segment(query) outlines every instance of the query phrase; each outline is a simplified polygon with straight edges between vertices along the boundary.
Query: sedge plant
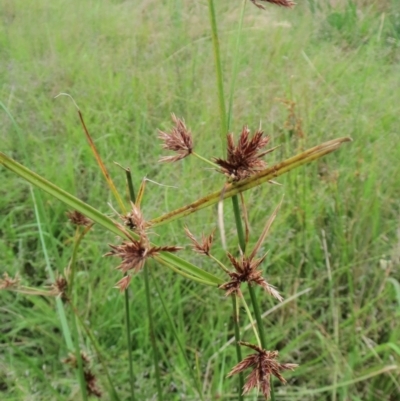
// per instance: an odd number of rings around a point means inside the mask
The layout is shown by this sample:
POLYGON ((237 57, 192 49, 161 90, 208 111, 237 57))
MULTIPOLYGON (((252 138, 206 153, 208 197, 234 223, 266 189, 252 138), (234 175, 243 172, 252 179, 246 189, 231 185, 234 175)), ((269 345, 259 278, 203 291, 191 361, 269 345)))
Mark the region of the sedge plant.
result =
MULTIPOLYGON (((159 293, 172 335, 176 338, 189 371, 191 364, 185 349, 189 344, 181 344, 161 288, 152 274, 154 268, 167 268, 198 286, 208 286, 210 291, 218 291, 231 298, 237 362, 229 371, 228 377, 238 374, 237 400, 244 400, 243 395, 255 388, 266 398, 275 399, 272 379, 274 375, 281 383, 287 383, 282 373, 294 370, 299 364, 278 360, 279 351, 269 349, 261 308, 259 287, 263 293, 279 302, 283 302, 283 295, 265 276, 263 265, 268 253, 261 249, 280 208, 284 207, 283 201, 272 211, 254 245, 250 249, 251 235, 243 193, 261 185, 269 185, 276 188, 274 180, 293 169, 312 162, 338 149, 348 138, 339 138, 318 145, 271 166, 267 163, 267 156, 277 148, 268 148, 271 138, 260 129, 253 132, 245 123, 238 138, 228 132, 232 115, 234 83, 231 87, 228 113, 225 106, 224 84, 214 1, 209 0, 210 21, 215 61, 217 89, 220 115, 220 137, 223 151, 221 155, 206 157, 195 150, 196 135, 188 129, 184 120, 172 114, 172 129, 158 132, 164 149, 173 153, 164 156, 160 161, 164 163, 184 162, 186 157, 194 157, 211 168, 210 179, 220 181, 220 189, 179 208, 158 216, 145 218, 142 202, 145 180, 136 195, 129 169, 125 169, 127 179, 126 183, 130 196, 126 199, 116 187, 95 145, 79 110, 79 116, 87 139, 106 182, 118 205, 118 210, 112 218, 41 177, 3 153, 0 153, 0 164, 22 177, 25 181, 64 202, 71 211, 68 216, 77 228, 72 244, 71 261, 63 276, 53 277, 51 290, 34 289, 20 285, 19 277, 2 276, 0 288, 28 295, 56 296, 63 309, 69 310, 69 324, 73 339, 69 344, 70 354, 66 356, 65 363, 77 369, 83 399, 93 396, 100 397, 101 393, 87 356, 80 344, 88 341, 95 350, 107 378, 105 382, 110 399, 119 400, 115 378, 111 378, 103 352, 75 306, 79 294, 74 289, 77 256, 83 240, 94 224, 114 234, 117 238, 105 256, 120 260, 116 267, 121 273, 121 279, 114 284, 125 298, 126 331, 130 387, 129 400, 135 400, 135 382, 133 349, 140 346, 132 343, 130 318, 135 300, 127 295, 131 281, 142 278, 137 274, 143 270, 144 284, 148 311, 147 315, 152 345, 157 396, 160 401, 164 399, 158 355, 159 344, 156 337, 157 323, 152 317, 151 286, 159 293), (195 234, 186 226, 185 231, 194 252, 209 260, 207 271, 178 256, 183 244, 169 244, 165 238, 155 238, 153 229, 181 219, 204 208, 223 203, 226 198, 231 198, 237 232, 237 245, 230 245, 223 260, 218 259, 212 249, 216 232, 195 234), (241 335, 245 318, 248 319, 253 329, 253 342, 246 341, 241 335), (252 352, 243 358, 243 350, 252 352), (216 178, 215 172, 220 173, 222 178, 216 178), (243 308, 246 317, 241 316, 243 308), (245 379, 244 372, 249 372, 245 379)), ((287 0, 261 0, 251 2, 260 9, 270 2, 290 9, 295 3, 287 0)), ((192 384, 200 399, 206 399, 197 376, 193 373, 192 384)), ((237 45, 239 49, 245 3, 244 1, 239 24, 237 45)))

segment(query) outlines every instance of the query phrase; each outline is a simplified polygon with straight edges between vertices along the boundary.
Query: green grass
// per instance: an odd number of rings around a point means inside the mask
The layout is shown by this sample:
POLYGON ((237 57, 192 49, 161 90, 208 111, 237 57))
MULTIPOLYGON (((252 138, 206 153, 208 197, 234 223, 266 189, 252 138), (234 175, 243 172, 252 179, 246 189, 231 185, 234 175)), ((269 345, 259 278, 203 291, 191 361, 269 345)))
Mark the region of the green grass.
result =
MULTIPOLYGON (((400 211, 399 166, 400 7, 396 2, 341 1, 333 8, 324 2, 300 1, 293 11, 270 7, 264 13, 249 3, 246 8, 233 107, 232 131, 238 133, 245 123, 254 131, 260 124, 272 137, 272 145, 282 145, 270 158, 270 164, 320 142, 342 136, 351 136, 354 141, 318 162, 279 178, 282 187, 266 185, 246 193, 253 243, 284 192, 284 202, 265 247, 271 250, 264 267, 267 279, 289 297, 305 289, 311 290, 270 313, 265 322, 270 349, 280 349, 281 360, 301 364, 289 377, 289 386, 276 388, 277 400, 397 400, 399 396, 400 332, 399 215, 400 211), (306 136, 301 142, 283 128, 288 112, 275 98, 293 99, 306 136)), ((72 103, 65 97, 52 98, 62 91, 72 95, 82 110, 87 125, 119 189, 124 193, 124 174, 112 161, 131 167, 136 187, 144 176, 165 185, 178 185, 178 190, 148 183, 142 207, 148 220, 223 187, 224 179, 190 158, 172 166, 156 163, 162 152, 156 130, 170 127, 170 112, 184 118, 193 133, 198 153, 209 157, 221 154, 218 104, 207 3, 178 0, 129 2, 117 1, 39 1, 4 0, 0 14, 0 99, 6 111, 0 112, 0 150, 104 212, 114 214, 106 202, 115 204, 94 162, 72 103)), ((0 308, 0 398, 10 400, 71 400, 80 396, 77 378, 61 361, 68 355, 53 299, 18 295, 1 291, 0 308)), ((221 292, 186 281, 159 267, 153 270, 175 321, 177 333, 200 377, 208 399, 235 399, 236 380, 224 378, 235 363, 235 346, 225 347, 217 357, 213 357, 233 335, 230 302, 221 292)), ((124 319, 124 299, 113 287, 120 277, 113 260, 101 257, 116 238, 97 227, 85 238, 78 259, 78 309, 98 341, 121 399, 126 399, 130 391, 124 319)), ((20 273, 26 285, 41 287, 49 283, 31 192, 23 181, 2 168, 0 194, 0 272, 20 273)), ((153 306, 160 349, 161 378, 166 400, 197 400, 192 378, 155 292, 153 306)), ((132 328, 138 399, 152 399, 155 393, 149 332, 143 322, 146 318, 145 291, 141 273, 132 283, 132 328)), ((52 268, 61 273, 70 259, 73 230, 66 222, 64 205, 36 190, 42 232, 52 268)), ((226 93, 231 79, 241 1, 218 1, 217 10, 226 93)), ((155 230, 160 244, 187 244, 182 227, 185 222, 196 235, 216 227, 216 208, 212 208, 155 230)), ((225 204, 228 249, 237 249, 230 201, 225 204)), ((84 334, 80 345, 94 357, 94 369, 105 387, 105 374, 84 334)), ((185 250, 180 254, 199 266, 218 274, 212 265, 185 250)), ((265 312, 276 304, 264 295, 261 302, 265 312)), ((224 258, 218 237, 214 253, 224 258)), ((253 339, 250 330, 244 340, 253 339)))

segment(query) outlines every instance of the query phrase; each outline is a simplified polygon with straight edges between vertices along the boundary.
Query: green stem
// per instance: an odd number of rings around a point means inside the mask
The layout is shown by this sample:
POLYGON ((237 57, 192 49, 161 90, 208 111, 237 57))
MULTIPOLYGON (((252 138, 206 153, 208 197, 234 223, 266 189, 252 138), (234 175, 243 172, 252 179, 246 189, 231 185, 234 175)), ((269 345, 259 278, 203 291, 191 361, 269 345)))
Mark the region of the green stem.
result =
POLYGON ((157 350, 155 334, 153 318, 152 312, 150 291, 149 278, 148 267, 146 264, 143 269, 144 273, 145 289, 146 293, 147 313, 149 319, 149 323, 150 337, 152 346, 154 362, 157 390, 157 397, 158 401, 163 401, 163 397, 161 385, 161 378, 160 371, 158 363, 158 354, 157 350))
POLYGON ((244 17, 245 8, 248 0, 243 0, 242 4, 241 11, 238 28, 235 51, 234 62, 232 73, 232 77, 230 89, 229 100, 228 114, 227 127, 227 131, 229 131, 232 119, 234 90, 237 76, 238 74, 238 69, 240 49, 240 44, 241 38, 242 28, 244 17))
POLYGON ((98 343, 93 334, 87 326, 72 303, 70 303, 71 308, 75 316, 78 320, 81 327, 85 332, 89 339, 96 352, 97 357, 100 362, 105 373, 106 374, 109 386, 109 391, 112 401, 120 401, 118 394, 117 394, 108 369, 107 364, 103 356, 98 343))
POLYGON ((239 245, 243 253, 245 252, 246 246, 245 236, 243 228, 242 220, 241 219, 239 203, 238 197, 239 196, 235 195, 232 198, 232 204, 234 213, 235 221, 237 232, 239 243, 239 245))
POLYGON ((165 314, 169 323, 172 332, 184 358, 187 365, 188 370, 190 373, 199 396, 201 400, 204 400, 199 379, 194 373, 189 361, 188 357, 182 344, 179 337, 172 318, 165 303, 161 290, 154 275, 151 270, 150 273, 161 303, 165 314))
MULTIPOLYGON (((261 344, 263 349, 267 350, 267 344, 266 339, 262 317, 258 301, 256 296, 254 287, 249 283, 248 286, 249 291, 254 312, 257 323, 258 330, 260 337, 261 344)), ((271 376, 271 401, 275 401, 274 388, 272 378, 271 376)))
POLYGON ((212 166, 212 167, 217 169, 220 170, 220 166, 218 164, 214 163, 211 161, 205 158, 197 153, 192 151, 192 155, 196 157, 206 163, 212 166))
MULTIPOLYGON (((133 360, 132 349, 131 328, 130 319, 129 292, 127 288, 124 292, 125 306, 125 310, 126 330, 128 351, 129 365, 130 388, 131 394, 131 401, 135 401, 135 393, 134 389, 135 379, 133 371, 133 360)), ((129 168, 125 169, 128 186, 129 191, 130 199, 134 204, 136 200, 133 183, 131 173, 129 168)))
POLYGON ((129 295, 128 290, 127 288, 124 292, 125 304, 125 313, 126 327, 127 343, 128 349, 129 369, 130 383, 131 397, 130 395, 131 401, 135 401, 134 385, 135 381, 133 370, 133 363, 132 348, 131 333, 130 316, 129 299, 129 295))
POLYGON ((226 153, 226 145, 227 125, 226 110, 224 93, 223 82, 223 76, 222 72, 220 52, 218 34, 214 2, 213 0, 208 0, 209 8, 210 23, 212 31, 212 38, 214 54, 217 83, 219 104, 220 119, 221 125, 221 130, 220 135, 223 152, 224 156, 226 153))
MULTIPOLYGON (((235 294, 231 295, 232 300, 233 320, 234 327, 234 331, 236 347, 236 351, 237 359, 238 363, 242 361, 242 357, 241 348, 239 343, 241 340, 240 334, 239 319, 239 312, 237 302, 237 298, 235 294)), ((244 378, 243 373, 239 373, 239 384, 238 399, 239 401, 243 401, 242 388, 243 390, 244 382, 244 378)))
POLYGON ((85 378, 84 373, 84 369, 83 362, 80 349, 79 340, 79 335, 75 316, 73 313, 72 319, 72 323, 73 337, 75 349, 75 354, 78 365, 78 375, 82 396, 82 400, 84 401, 88 401, 87 387, 85 378))

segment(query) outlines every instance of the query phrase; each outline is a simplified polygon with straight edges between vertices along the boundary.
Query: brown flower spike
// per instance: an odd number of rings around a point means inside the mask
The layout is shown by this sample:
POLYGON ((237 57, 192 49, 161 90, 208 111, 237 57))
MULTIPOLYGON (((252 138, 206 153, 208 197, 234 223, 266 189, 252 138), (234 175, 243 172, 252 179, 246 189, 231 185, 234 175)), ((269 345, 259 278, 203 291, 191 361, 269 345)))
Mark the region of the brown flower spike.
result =
POLYGON ((184 228, 184 229, 187 236, 191 241, 193 245, 192 246, 193 251, 203 255, 209 256, 210 254, 211 247, 213 242, 214 230, 209 236, 205 236, 203 233, 202 236, 201 242, 197 241, 197 240, 187 227, 184 228))
POLYGON ((238 259, 234 258, 229 252, 227 255, 236 271, 227 273, 231 279, 230 281, 219 286, 219 288, 225 290, 227 296, 233 293, 240 296, 242 295, 240 287, 243 282, 252 283, 259 285, 267 291, 272 296, 282 302, 283 298, 277 290, 262 277, 262 271, 257 269, 264 260, 266 255, 258 259, 251 258, 245 255, 241 255, 238 259))
POLYGON ((18 274, 13 278, 14 277, 10 277, 6 272, 4 274, 3 272, 3 277, 4 278, 0 279, 0 290, 5 289, 11 290, 12 289, 16 289, 19 287, 20 281, 18 274))
MULTIPOLYGON (((296 5, 296 3, 290 0, 259 0, 259 1, 263 2, 267 2, 273 4, 284 7, 291 8, 296 5)), ((257 0, 250 0, 255 6, 261 9, 265 9, 265 7, 261 4, 257 2, 257 0)))
POLYGON ((193 149, 193 144, 192 135, 190 131, 186 128, 184 121, 176 117, 175 114, 170 115, 175 125, 172 129, 170 133, 162 132, 164 131, 159 130, 159 137, 163 142, 163 149, 170 150, 178 153, 174 156, 167 156, 163 157, 158 161, 163 162, 174 162, 182 159, 186 157, 192 153, 193 149))
POLYGON ((248 356, 235 366, 227 376, 230 377, 236 374, 240 373, 249 368, 253 368, 251 372, 248 376, 246 382, 243 387, 243 394, 248 393, 253 388, 258 388, 267 400, 270 396, 271 380, 271 375, 275 376, 285 385, 286 381, 281 374, 281 371, 289 370, 293 370, 299 365, 290 363, 282 364, 277 361, 278 351, 268 351, 254 345, 244 342, 239 342, 240 345, 246 346, 256 351, 256 353, 248 356))
POLYGON ((68 218, 72 224, 82 226, 88 226, 92 224, 92 221, 85 216, 81 213, 75 210, 74 211, 70 211, 66 213, 68 218))
POLYGON ((176 252, 183 248, 179 247, 173 246, 164 246, 160 247, 150 246, 148 240, 142 238, 139 240, 132 239, 129 241, 125 241, 120 245, 109 245, 113 249, 104 256, 113 256, 120 257, 122 260, 121 264, 116 268, 125 273, 132 269, 135 273, 141 270, 146 259, 152 257, 156 256, 161 252, 176 252))
POLYGON ((259 238, 250 255, 241 254, 239 258, 235 258, 229 252, 227 255, 235 270, 232 272, 227 272, 231 279, 230 281, 219 286, 219 288, 225 290, 227 296, 233 293, 240 296, 242 295, 240 287, 243 282, 252 283, 259 285, 267 291, 272 296, 282 302, 283 298, 276 289, 265 280, 262 276, 262 271, 257 269, 264 260, 267 254, 257 259, 255 257, 269 231, 270 228, 277 214, 281 204, 281 202, 275 209, 274 211, 267 221, 263 230, 259 238))
POLYGON ((256 173, 261 170, 266 168, 267 164, 261 158, 274 150, 274 148, 261 152, 259 151, 268 144, 270 137, 264 135, 263 131, 259 130, 250 138, 250 131, 247 126, 244 126, 240 135, 237 146, 235 147, 233 135, 231 133, 227 135, 227 150, 228 154, 227 159, 214 158, 215 163, 221 167, 220 171, 234 181, 242 180, 256 173))

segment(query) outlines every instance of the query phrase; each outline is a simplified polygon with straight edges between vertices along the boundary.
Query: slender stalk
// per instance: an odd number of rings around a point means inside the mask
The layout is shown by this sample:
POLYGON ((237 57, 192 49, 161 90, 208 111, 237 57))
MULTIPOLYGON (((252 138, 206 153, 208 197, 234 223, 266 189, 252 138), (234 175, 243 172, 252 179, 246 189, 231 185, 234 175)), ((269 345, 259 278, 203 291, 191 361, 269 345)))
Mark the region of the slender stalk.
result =
MULTIPOLYGON (((241 340, 240 334, 239 317, 239 313, 237 301, 237 298, 235 294, 232 294, 231 298, 232 300, 233 320, 236 351, 237 360, 240 361, 244 358, 242 358, 241 348, 239 344, 241 340)), ((238 399, 239 401, 243 401, 244 397, 243 399, 242 391, 244 384, 244 377, 243 373, 239 373, 239 384, 238 399)))
POLYGON ((192 150, 192 155, 196 157, 206 163, 219 170, 220 168, 220 166, 218 164, 214 163, 211 161, 205 158, 197 153, 193 151, 192 150))
POLYGON ((209 12, 210 22, 212 33, 213 51, 214 49, 215 68, 217 81, 218 95, 219 104, 220 120, 221 128, 220 135, 223 154, 224 156, 226 153, 226 145, 227 125, 226 110, 224 93, 223 82, 223 78, 219 44, 218 33, 215 10, 214 1, 212 0, 208 0, 209 8, 209 12))
POLYGON ((83 362, 80 349, 79 340, 79 335, 75 316, 73 313, 72 320, 72 325, 71 325, 73 332, 73 337, 75 348, 75 356, 77 361, 78 375, 82 397, 82 401, 87 401, 88 399, 86 380, 85 379, 83 362))
POLYGON ((245 252, 246 246, 245 236, 241 217, 239 204, 239 200, 237 195, 232 196, 232 204, 234 213, 235 221, 237 232, 239 243, 239 245, 243 253, 245 252))
POLYGON ((193 370, 191 366, 183 345, 179 337, 173 321, 172 317, 169 312, 164 299, 160 288, 154 275, 152 271, 149 272, 151 276, 160 300, 165 314, 169 323, 170 328, 175 338, 187 365, 188 370, 192 376, 193 381, 199 396, 201 400, 204 400, 203 394, 201 388, 199 377, 196 377, 193 370))
POLYGON ((233 105, 234 91, 237 77, 238 73, 239 58, 240 50, 240 44, 241 40, 242 28, 244 17, 245 8, 248 0, 243 0, 241 10, 237 33, 236 46, 235 50, 234 63, 232 71, 232 76, 230 89, 229 100, 228 114, 227 123, 227 131, 229 131, 232 120, 233 109, 233 105))
POLYGON ((81 327, 85 332, 89 339, 96 352, 97 357, 100 362, 105 373, 106 374, 109 386, 109 391, 112 401, 120 401, 118 394, 117 394, 108 369, 107 364, 101 352, 100 347, 95 337, 82 319, 74 305, 70 303, 71 308, 75 316, 78 320, 81 327))
MULTIPOLYGON (((258 301, 256 296, 254 287, 250 284, 249 283, 248 287, 253 307, 254 313, 257 323, 258 330, 260 337, 261 344, 263 349, 268 349, 267 344, 262 317, 258 301)), ((271 378, 271 401, 275 401, 274 389, 272 377, 271 378)))
POLYGON ((145 288, 146 294, 147 314, 149 319, 149 323, 150 337, 152 346, 154 362, 156 379, 157 391, 157 397, 158 401, 163 401, 163 395, 161 385, 161 378, 160 371, 158 363, 158 354, 157 350, 155 334, 153 318, 152 312, 149 279, 148 267, 146 263, 143 269, 144 273, 145 288))
MULTIPOLYGON (((135 393, 134 389, 135 379, 133 371, 133 366, 132 343, 131 335, 130 312, 129 291, 127 288, 124 292, 125 308, 125 312, 126 330, 128 351, 129 367, 130 386, 131 396, 130 394, 131 401, 135 401, 135 393)), ((136 201, 133 183, 131 174, 130 169, 125 169, 128 186, 130 198, 131 201, 134 202, 136 201)))
POLYGON ((135 380, 133 370, 133 360, 132 351, 131 330, 130 317, 129 296, 128 289, 124 290, 125 298, 125 314, 126 328, 127 342, 128 352, 129 366, 130 388, 131 393, 130 397, 131 401, 135 401, 135 395, 134 386, 135 380))

